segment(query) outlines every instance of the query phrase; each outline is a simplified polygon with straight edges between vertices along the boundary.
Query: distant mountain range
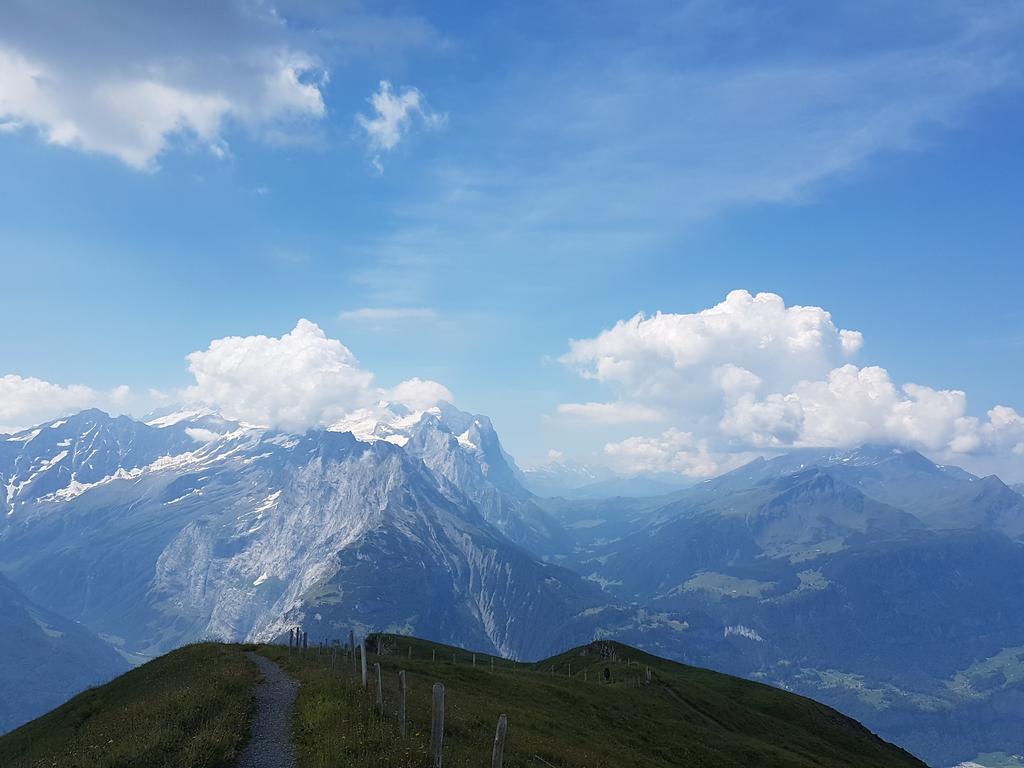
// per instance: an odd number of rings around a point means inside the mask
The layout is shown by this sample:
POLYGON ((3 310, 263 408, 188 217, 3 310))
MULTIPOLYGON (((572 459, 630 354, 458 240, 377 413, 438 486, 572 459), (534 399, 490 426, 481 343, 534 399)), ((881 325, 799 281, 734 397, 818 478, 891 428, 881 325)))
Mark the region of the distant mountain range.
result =
POLYGON ((979 478, 959 469, 937 465, 915 452, 887 446, 865 446, 849 451, 800 451, 768 461, 760 460, 668 498, 625 505, 563 502, 549 505, 578 538, 575 552, 560 561, 597 582, 619 600, 639 602, 655 612, 686 616, 687 640, 675 649, 677 658, 765 681, 817 698, 845 711, 936 765, 950 765, 988 751, 1024 752, 1024 660, 1024 499, 995 477, 979 478))
POLYGON ((620 475, 603 466, 579 463, 569 460, 555 460, 540 466, 522 470, 522 483, 531 492, 541 497, 588 498, 627 497, 646 497, 666 494, 693 485, 692 481, 677 475, 620 475))
MULTIPOLYGON (((589 470, 569 467, 581 489, 603 487, 605 492, 535 496, 555 474, 522 473, 504 450, 489 420, 445 405, 417 413, 387 403, 333 426, 297 435, 245 425, 205 411, 168 411, 140 421, 90 410, 0 439, 0 568, 28 599, 102 637, 126 658, 141 660, 199 638, 269 640, 301 622, 314 640, 345 637, 349 630, 405 633, 520 658, 539 658, 598 637, 613 636, 668 657, 758 679, 812 696, 839 708, 935 764, 950 765, 988 751, 1024 752, 1024 614, 1024 497, 994 477, 980 478, 897 447, 868 445, 850 451, 804 450, 749 465, 691 488, 650 487, 658 496, 641 497, 613 490, 622 478, 585 478, 589 470)), ((7 662, 0 659, 0 686, 6 682, 7 662)))

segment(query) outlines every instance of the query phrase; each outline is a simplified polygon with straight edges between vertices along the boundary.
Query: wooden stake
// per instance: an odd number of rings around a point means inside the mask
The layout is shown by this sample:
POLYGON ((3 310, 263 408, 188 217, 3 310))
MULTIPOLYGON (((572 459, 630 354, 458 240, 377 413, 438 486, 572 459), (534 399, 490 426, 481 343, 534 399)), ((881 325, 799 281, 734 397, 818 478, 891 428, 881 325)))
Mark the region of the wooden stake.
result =
POLYGON ((384 712, 384 708, 380 663, 374 662, 374 669, 376 681, 376 697, 378 714, 383 716, 384 712))
POLYGON ((356 659, 355 644, 354 635, 354 631, 350 629, 349 640, 349 648, 351 655, 352 660, 353 674, 357 673, 356 659))
POLYGON ((366 646, 365 637, 360 643, 361 671, 361 679, 364 692, 367 688, 367 667, 366 646))
POLYGON ((442 768, 442 757, 444 722, 444 705, 445 689, 443 683, 435 683, 433 687, 433 696, 431 730, 431 768, 442 768))
POLYGON ((492 754, 492 768, 502 768, 503 764, 503 753, 507 729, 507 715, 501 714, 498 720, 492 754))
POLYGON ((399 703, 399 716, 400 734, 403 739, 407 736, 406 713, 406 678, 405 671, 401 670, 398 675, 399 703))

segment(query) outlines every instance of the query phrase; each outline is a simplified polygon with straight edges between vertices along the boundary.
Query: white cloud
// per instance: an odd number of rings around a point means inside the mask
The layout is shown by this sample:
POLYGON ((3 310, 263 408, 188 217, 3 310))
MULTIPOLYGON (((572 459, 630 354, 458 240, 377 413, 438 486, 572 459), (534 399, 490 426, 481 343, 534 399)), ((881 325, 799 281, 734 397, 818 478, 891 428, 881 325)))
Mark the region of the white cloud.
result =
POLYGON ((435 130, 443 127, 447 121, 447 115, 429 110, 422 92, 413 87, 404 87, 397 92, 393 91, 390 81, 382 80, 379 85, 379 90, 370 96, 368 100, 372 107, 374 114, 369 117, 362 114, 356 115, 356 120, 366 133, 373 164, 378 170, 382 170, 381 153, 393 150, 410 130, 415 119, 426 129, 435 130))
POLYGON ((629 474, 652 473, 674 473, 696 478, 712 476, 741 463, 745 457, 712 455, 707 440, 695 438, 692 433, 670 428, 658 436, 650 437, 637 436, 606 444, 604 451, 611 464, 621 471, 629 474))
POLYGON ((425 410, 442 402, 452 402, 454 398, 451 392, 443 385, 435 381, 422 379, 416 377, 404 381, 389 390, 386 394, 388 400, 399 402, 415 411, 425 410))
POLYGON ((414 410, 422 410, 443 401, 453 401, 452 392, 437 382, 415 378, 404 381, 389 390, 375 387, 373 374, 361 368, 353 353, 339 340, 328 338, 320 326, 301 318, 293 330, 278 338, 264 336, 228 337, 212 341, 207 350, 194 352, 188 356, 189 369, 196 383, 185 391, 185 399, 212 407, 227 417, 258 425, 301 431, 313 426, 334 424, 356 411, 372 412, 381 400, 398 402, 414 410))
POLYGON ((833 322, 830 313, 818 307, 786 306, 780 295, 762 292, 754 296, 744 290, 735 290, 714 307, 690 314, 657 313, 649 318, 641 313, 617 323, 594 338, 570 341, 570 351, 559 359, 578 370, 584 377, 619 385, 629 401, 655 404, 718 398, 722 392, 743 383, 775 389, 790 386, 801 379, 825 374, 836 359, 847 356, 860 347, 850 339, 860 339, 860 333, 840 330, 833 322))
POLYGON ((664 414, 657 409, 635 403, 621 402, 602 403, 591 402, 587 403, 570 403, 560 404, 557 409, 559 414, 579 420, 599 424, 626 424, 642 422, 660 422, 664 420, 664 414))
POLYGON ((349 411, 372 404, 375 400, 372 385, 373 375, 359 368, 357 359, 340 341, 329 339, 317 325, 301 318, 292 331, 278 338, 264 336, 228 337, 212 341, 207 350, 193 352, 188 357, 189 369, 197 382, 185 392, 189 400, 204 403, 220 411, 224 416, 260 425, 280 426, 287 429, 304 429, 314 424, 333 422, 349 411))
MULTIPOLYGON (((397 403, 417 412, 455 399, 449 389, 436 381, 414 377, 389 388, 375 387, 373 374, 362 368, 352 352, 339 340, 329 338, 317 324, 301 318, 291 331, 275 338, 262 335, 214 339, 205 350, 192 352, 186 359, 195 383, 173 397, 158 390, 135 392, 124 385, 105 392, 83 385, 60 386, 40 379, 9 375, 0 377, 0 432, 11 432, 94 406, 115 414, 129 413, 141 416, 157 405, 165 405, 180 400, 212 408, 225 417, 260 426, 302 431, 310 427, 332 425, 357 412, 368 414, 383 413, 382 402, 397 403)), ((217 434, 207 429, 189 429, 188 434, 198 442, 210 441, 217 434)))
POLYGON ((239 3, 183 14, 152 7, 67 7, 54 14, 39 4, 23 4, 7 16, 0 37, 0 123, 20 129, 34 128, 50 144, 109 155, 138 170, 154 170, 160 155, 176 143, 200 145, 219 157, 229 153, 225 135, 229 124, 242 125, 258 136, 279 138, 304 131, 302 127, 325 116, 322 88, 328 76, 314 55, 297 47, 303 42, 273 10, 239 3))
POLYGON ((159 397, 159 393, 153 392, 138 396, 126 386, 122 385, 107 391, 100 391, 88 386, 75 384, 63 386, 37 378, 9 374, 0 377, 0 433, 10 433, 55 418, 93 407, 99 408, 115 413, 123 413, 144 403, 151 403, 159 397))
POLYGON ((207 443, 215 439, 220 436, 217 432, 207 429, 190 427, 185 429, 185 433, 194 440, 199 443, 207 443))
MULTIPOLYGON (((620 400, 586 405, 594 414, 648 406, 663 414, 671 428, 657 435, 640 435, 606 445, 605 451, 612 462, 629 471, 675 471, 690 475, 711 474, 756 450, 776 451, 798 446, 848 446, 871 441, 902 444, 929 452, 943 460, 981 453, 1007 455, 1024 442, 1024 419, 1010 407, 996 405, 983 420, 968 414, 966 393, 909 383, 897 386, 883 367, 857 365, 843 361, 864 346, 860 332, 838 329, 828 312, 818 307, 787 306, 778 295, 735 291, 713 308, 690 314, 637 315, 589 339, 572 341, 563 362, 576 368, 582 376, 615 385, 621 392, 620 400)), ((565 404, 558 411, 576 409, 576 404, 565 404)))

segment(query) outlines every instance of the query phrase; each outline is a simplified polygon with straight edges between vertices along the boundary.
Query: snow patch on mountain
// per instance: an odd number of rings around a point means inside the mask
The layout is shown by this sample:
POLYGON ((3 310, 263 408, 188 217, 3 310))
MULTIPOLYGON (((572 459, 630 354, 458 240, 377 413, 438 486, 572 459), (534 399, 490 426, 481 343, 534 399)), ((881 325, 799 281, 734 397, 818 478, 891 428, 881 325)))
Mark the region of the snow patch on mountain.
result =
POLYGON ((736 636, 758 642, 764 642, 764 638, 754 629, 741 625, 731 625, 725 627, 723 637, 727 638, 731 636, 736 636))

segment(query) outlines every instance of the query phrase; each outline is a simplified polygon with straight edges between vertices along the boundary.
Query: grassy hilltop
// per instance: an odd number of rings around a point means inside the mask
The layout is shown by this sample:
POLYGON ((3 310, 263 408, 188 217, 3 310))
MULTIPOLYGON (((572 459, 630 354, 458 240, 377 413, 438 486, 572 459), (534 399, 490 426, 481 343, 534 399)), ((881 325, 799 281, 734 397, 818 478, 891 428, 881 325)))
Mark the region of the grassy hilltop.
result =
MULTIPOLYGON (((507 714, 509 725, 504 765, 566 768, 784 766, 857 766, 923 766, 919 761, 826 706, 774 688, 650 656, 627 646, 607 642, 579 648, 534 664, 518 664, 481 654, 460 649, 406 637, 372 636, 371 649, 380 641, 382 653, 369 655, 370 687, 364 694, 350 658, 340 649, 310 650, 303 656, 275 645, 256 648, 301 682, 292 727, 300 768, 425 767, 428 762, 431 687, 437 681, 446 685, 445 767, 488 766, 498 715, 507 714), (399 737, 397 717, 398 669, 407 670, 409 736, 399 737), (375 713, 373 663, 381 664, 385 704, 384 717, 375 713), (607 667, 611 682, 602 681, 607 667)), ((233 766, 244 745, 256 672, 242 651, 250 647, 202 644, 175 651, 82 696, 0 739, 0 766, 233 766)))

